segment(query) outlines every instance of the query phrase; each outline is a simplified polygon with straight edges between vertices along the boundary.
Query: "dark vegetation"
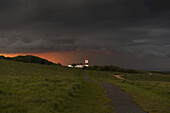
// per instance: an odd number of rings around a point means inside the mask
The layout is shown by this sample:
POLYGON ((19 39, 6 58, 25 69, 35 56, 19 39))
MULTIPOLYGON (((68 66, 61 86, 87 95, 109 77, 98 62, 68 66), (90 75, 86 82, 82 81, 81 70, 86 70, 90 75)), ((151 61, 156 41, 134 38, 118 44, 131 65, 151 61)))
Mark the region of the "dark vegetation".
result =
POLYGON ((165 70, 165 72, 159 71, 151 71, 149 72, 153 73, 166 74, 170 74, 170 72, 166 72, 165 70))
POLYGON ((146 71, 143 71, 131 69, 126 69, 115 66, 91 66, 87 69, 89 70, 93 70, 102 71, 111 71, 118 72, 131 73, 146 73, 146 71))
POLYGON ((91 66, 87 69, 89 70, 104 71, 111 71, 116 72, 120 73, 118 72, 125 73, 133 73, 136 74, 134 73, 138 74, 136 73, 141 74, 153 73, 164 74, 170 74, 170 72, 158 71, 148 71, 140 70, 130 69, 126 69, 115 66, 111 66, 113 65, 109 66, 91 66))
POLYGON ((56 64, 47 60, 36 56, 30 55, 25 55, 27 56, 22 56, 10 57, 0 56, 0 59, 4 59, 14 61, 16 61, 28 63, 33 63, 47 65, 62 65, 59 63, 60 64, 56 64))

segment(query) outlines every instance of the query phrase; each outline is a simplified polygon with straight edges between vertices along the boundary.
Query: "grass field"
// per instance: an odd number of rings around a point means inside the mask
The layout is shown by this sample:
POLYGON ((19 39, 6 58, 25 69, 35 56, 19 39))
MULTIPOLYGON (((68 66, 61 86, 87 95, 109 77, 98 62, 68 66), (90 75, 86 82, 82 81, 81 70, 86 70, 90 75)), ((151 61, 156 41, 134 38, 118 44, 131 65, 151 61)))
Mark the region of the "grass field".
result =
POLYGON ((170 75, 166 75, 154 73, 151 76, 149 73, 141 74, 137 74, 131 73, 127 74, 127 73, 114 72, 110 72, 92 71, 88 71, 88 76, 95 81, 99 81, 114 84, 112 85, 116 85, 132 96, 133 100, 146 111, 150 113, 170 113, 170 75), (120 80, 120 79, 113 76, 113 74, 119 75, 123 75, 125 76, 121 76, 126 80, 120 80))
POLYGON ((108 97, 104 88, 96 83, 98 81, 109 83, 116 85, 132 96, 133 100, 138 104, 146 111, 150 113, 170 113, 170 75, 167 75, 155 73, 149 76, 149 72, 144 74, 125 73, 115 72, 91 71, 87 71, 87 76, 95 82, 90 82, 85 81, 82 75, 83 70, 79 69, 72 69, 54 65, 43 65, 27 63, 22 63, 13 61, 3 60, 1 58, 0 63, 0 113, 112 113, 113 109, 110 105, 111 100, 108 97), (124 80, 122 80, 113 76, 114 74, 119 75, 123 75, 124 80))
POLYGON ((0 113, 111 113, 113 110, 109 104, 110 102, 104 89, 99 85, 94 82, 89 82, 85 81, 82 75, 83 70, 71 69, 59 66, 51 66, 35 64, 23 63, 12 61, 2 60, 1 58, 0 63, 0 113))

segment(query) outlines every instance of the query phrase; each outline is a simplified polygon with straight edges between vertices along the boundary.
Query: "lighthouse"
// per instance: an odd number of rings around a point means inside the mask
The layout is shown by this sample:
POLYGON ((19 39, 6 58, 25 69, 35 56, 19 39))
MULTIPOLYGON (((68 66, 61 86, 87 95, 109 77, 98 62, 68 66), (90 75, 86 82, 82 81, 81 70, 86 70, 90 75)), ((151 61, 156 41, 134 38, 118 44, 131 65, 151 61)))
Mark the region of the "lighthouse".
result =
POLYGON ((89 67, 88 61, 88 57, 86 55, 85 60, 85 66, 88 67, 89 67))

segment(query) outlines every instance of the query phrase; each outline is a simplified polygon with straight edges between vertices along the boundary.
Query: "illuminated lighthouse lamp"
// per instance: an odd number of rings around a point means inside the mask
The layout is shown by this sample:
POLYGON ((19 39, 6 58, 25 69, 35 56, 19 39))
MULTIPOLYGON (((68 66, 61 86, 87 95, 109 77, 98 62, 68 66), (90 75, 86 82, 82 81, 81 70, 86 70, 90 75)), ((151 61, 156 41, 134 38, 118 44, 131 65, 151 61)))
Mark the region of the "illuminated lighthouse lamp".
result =
POLYGON ((85 58, 85 67, 89 67, 89 63, 87 55, 85 58))

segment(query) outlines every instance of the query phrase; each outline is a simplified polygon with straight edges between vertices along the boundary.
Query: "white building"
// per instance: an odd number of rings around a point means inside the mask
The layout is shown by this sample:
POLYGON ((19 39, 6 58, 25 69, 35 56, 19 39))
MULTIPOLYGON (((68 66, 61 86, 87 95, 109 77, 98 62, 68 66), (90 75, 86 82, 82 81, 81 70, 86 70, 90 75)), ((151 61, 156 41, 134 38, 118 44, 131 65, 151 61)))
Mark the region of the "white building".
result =
POLYGON ((74 66, 71 65, 69 65, 67 66, 72 68, 74 66))
POLYGON ((83 68, 85 66, 83 65, 76 65, 75 68, 83 68))
POLYGON ((72 67, 78 68, 89 67, 89 63, 88 58, 86 55, 84 66, 82 63, 78 64, 75 64, 75 66, 71 65, 68 65, 69 68, 74 68, 72 67))

